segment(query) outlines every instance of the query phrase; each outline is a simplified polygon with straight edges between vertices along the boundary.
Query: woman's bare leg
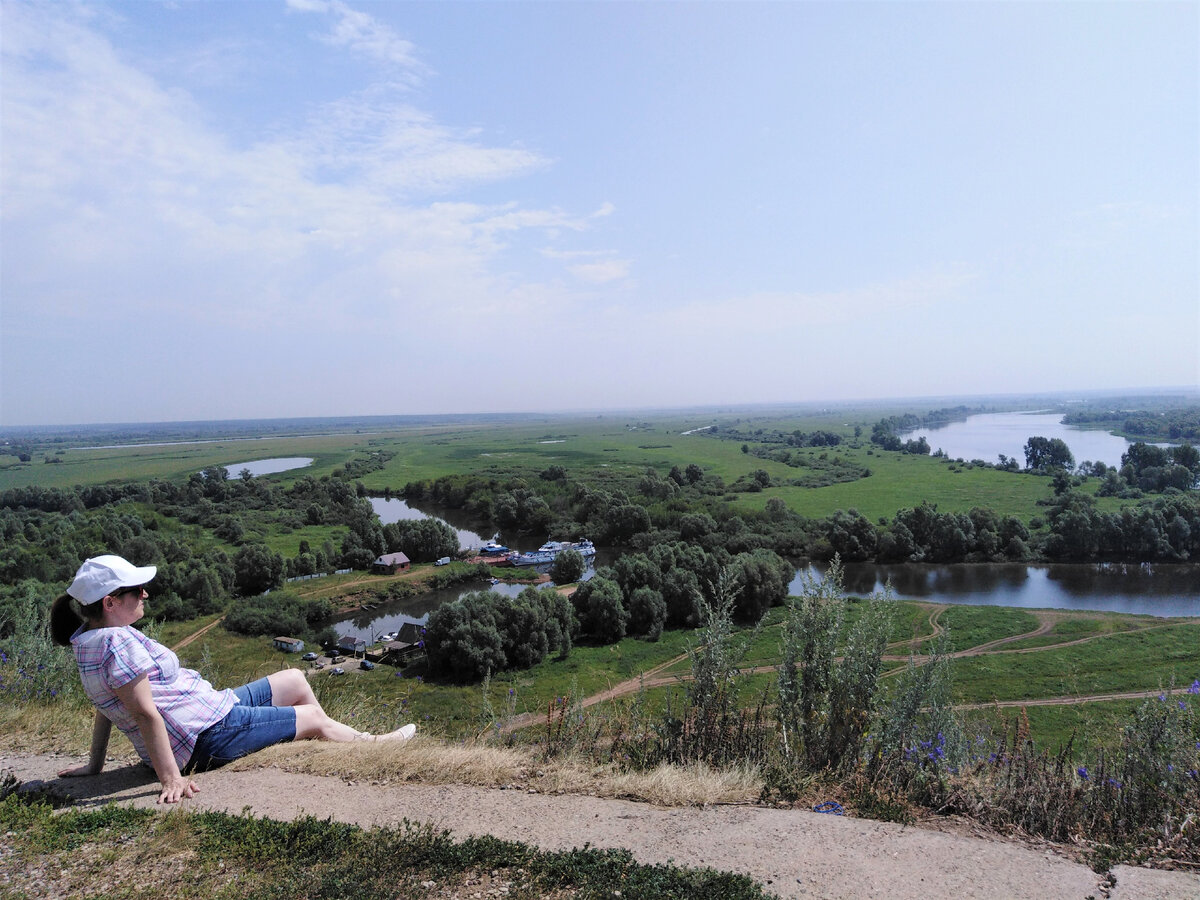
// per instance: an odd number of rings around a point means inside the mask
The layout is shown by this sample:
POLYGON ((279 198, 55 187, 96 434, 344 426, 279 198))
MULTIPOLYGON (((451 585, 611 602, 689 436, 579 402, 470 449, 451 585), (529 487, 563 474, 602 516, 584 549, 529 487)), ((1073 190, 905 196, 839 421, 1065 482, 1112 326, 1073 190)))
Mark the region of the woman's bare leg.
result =
POLYGON ((300 669, 287 669, 270 674, 268 678, 272 691, 272 705, 278 707, 290 706, 296 710, 296 740, 315 739, 342 742, 370 740, 407 740, 416 731, 415 726, 407 726, 385 735, 376 736, 355 729, 328 716, 318 702, 305 674, 300 669))
POLYGON ((271 673, 268 677, 272 692, 272 705, 278 707, 307 705, 321 708, 306 676, 300 669, 290 668, 271 673))

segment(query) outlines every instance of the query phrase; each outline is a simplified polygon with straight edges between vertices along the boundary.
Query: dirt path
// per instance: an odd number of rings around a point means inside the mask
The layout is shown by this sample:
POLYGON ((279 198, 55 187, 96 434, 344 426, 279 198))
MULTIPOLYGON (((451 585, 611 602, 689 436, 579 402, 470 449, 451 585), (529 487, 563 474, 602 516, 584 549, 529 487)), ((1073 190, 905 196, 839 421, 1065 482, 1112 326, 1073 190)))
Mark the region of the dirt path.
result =
POLYGON ((204 635, 223 621, 224 616, 222 616, 183 639, 171 649, 176 652, 192 643, 204 635))
MULTIPOLYGON (((201 794, 180 806, 238 813, 247 808, 254 814, 288 821, 303 813, 361 825, 395 825, 404 819, 450 830, 459 837, 487 834, 552 850, 577 847, 626 848, 641 862, 702 866, 748 874, 780 897, 926 900, 930 897, 1071 900, 1108 896, 1113 900, 1196 900, 1200 895, 1200 877, 1194 874, 1124 867, 1114 869, 1115 884, 1107 895, 1105 880, 1073 857, 1072 849, 1010 840, 946 820, 915 827, 793 810, 746 806, 671 808, 578 795, 551 795, 456 785, 362 784, 268 769, 199 775, 201 794)), ((10 769, 25 783, 41 781, 75 798, 78 806, 93 807, 112 801, 154 809, 158 788, 145 768, 117 765, 96 778, 60 780, 53 773, 71 762, 64 757, 0 755, 0 769, 10 769)))

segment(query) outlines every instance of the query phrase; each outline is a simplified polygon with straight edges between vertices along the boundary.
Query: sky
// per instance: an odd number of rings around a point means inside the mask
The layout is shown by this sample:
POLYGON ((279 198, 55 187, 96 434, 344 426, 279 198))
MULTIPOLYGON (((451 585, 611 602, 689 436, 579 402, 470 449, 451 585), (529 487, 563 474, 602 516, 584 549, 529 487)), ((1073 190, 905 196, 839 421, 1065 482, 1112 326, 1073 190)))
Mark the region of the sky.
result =
POLYGON ((1200 385, 1200 4, 1143 2, 416 2, 305 0, 0 3, 0 425, 603 409, 1189 386, 1200 385))

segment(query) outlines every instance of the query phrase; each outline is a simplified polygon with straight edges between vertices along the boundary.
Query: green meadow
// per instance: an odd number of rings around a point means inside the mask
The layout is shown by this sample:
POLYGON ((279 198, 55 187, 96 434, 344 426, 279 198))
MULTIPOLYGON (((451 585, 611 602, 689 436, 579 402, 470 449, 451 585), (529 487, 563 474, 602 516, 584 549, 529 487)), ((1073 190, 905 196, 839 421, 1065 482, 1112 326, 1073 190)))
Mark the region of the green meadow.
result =
MULTIPOLYGON (((965 511, 980 505, 1028 520, 1040 512, 1036 502, 1050 495, 1049 479, 933 458, 885 452, 852 437, 852 424, 869 429, 869 421, 842 415, 828 421, 820 419, 764 420, 767 426, 833 430, 842 433, 847 443, 832 448, 810 448, 797 452, 800 456, 836 458, 871 471, 867 478, 821 487, 801 487, 788 484, 808 471, 742 452, 740 441, 683 433, 712 423, 714 416, 656 418, 653 422, 611 415, 585 419, 551 418, 535 423, 414 427, 377 433, 333 434, 100 449, 42 447, 29 463, 13 463, 15 456, 1 456, 0 489, 25 486, 66 487, 155 479, 181 481, 211 465, 233 466, 256 459, 299 456, 314 458, 312 466, 268 477, 285 484, 305 476, 322 477, 376 450, 392 454, 385 465, 358 478, 370 494, 401 490, 406 483, 454 474, 532 478, 551 465, 562 465, 575 480, 632 482, 650 467, 664 474, 673 466, 699 465, 708 476, 718 476, 728 484, 761 468, 771 474, 772 486, 761 492, 727 495, 731 509, 760 510, 774 497, 804 516, 819 517, 853 507, 873 521, 893 516, 898 509, 928 501, 944 511, 965 511)), ((734 418, 739 427, 761 427, 759 422, 734 418)))

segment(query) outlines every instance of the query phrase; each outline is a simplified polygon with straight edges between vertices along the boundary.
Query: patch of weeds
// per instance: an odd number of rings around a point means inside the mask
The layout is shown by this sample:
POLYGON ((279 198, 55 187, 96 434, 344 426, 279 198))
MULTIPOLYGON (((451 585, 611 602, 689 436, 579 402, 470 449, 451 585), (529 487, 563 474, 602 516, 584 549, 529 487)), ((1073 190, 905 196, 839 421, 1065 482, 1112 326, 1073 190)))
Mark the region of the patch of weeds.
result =
POLYGON ((849 781, 847 798, 853 805, 856 813, 861 817, 902 824, 912 824, 915 820, 913 809, 901 793, 883 783, 874 783, 865 778, 857 777, 849 781))
POLYGON ((17 851, 28 849, 59 856, 53 861, 69 867, 73 851, 87 841, 101 856, 133 841, 155 848, 126 860, 137 870, 127 872, 128 897, 196 896, 195 871, 217 878, 202 895, 240 900, 288 900, 292 898, 378 900, 422 895, 423 880, 473 884, 486 873, 508 884, 511 896, 541 897, 560 889, 586 896, 614 896, 660 900, 664 898, 751 900, 768 896, 749 877, 720 872, 638 863, 628 851, 589 848, 552 853, 486 836, 457 841, 447 832, 405 821, 396 827, 369 829, 308 817, 286 822, 213 812, 174 812, 156 819, 154 812, 111 805, 98 810, 53 814, 47 803, 24 804, 15 793, 0 802, 0 828, 13 833, 17 851), (196 860, 177 875, 149 871, 161 862, 163 846, 195 848, 196 860))

